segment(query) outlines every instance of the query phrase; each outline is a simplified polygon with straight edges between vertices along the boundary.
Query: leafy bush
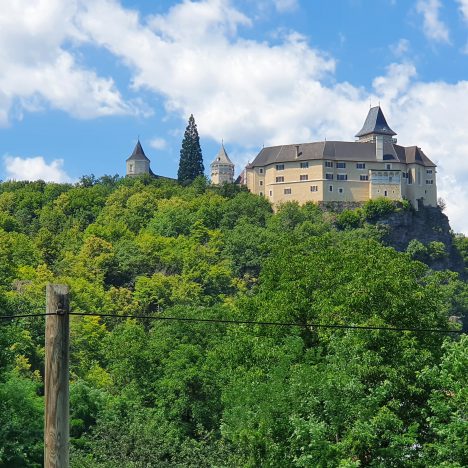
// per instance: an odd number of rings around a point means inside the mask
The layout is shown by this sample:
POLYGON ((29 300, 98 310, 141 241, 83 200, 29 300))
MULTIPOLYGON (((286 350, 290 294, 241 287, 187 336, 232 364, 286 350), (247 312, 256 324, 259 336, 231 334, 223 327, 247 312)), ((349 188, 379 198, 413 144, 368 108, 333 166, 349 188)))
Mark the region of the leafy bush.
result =
POLYGON ((343 230, 348 229, 354 229, 362 226, 363 220, 363 209, 357 209, 355 210, 345 210, 337 216, 336 224, 338 228, 343 230))
POLYGON ((373 199, 368 200, 363 206, 363 211, 365 219, 371 221, 376 220, 396 211, 398 207, 397 203, 384 197, 373 199))
POLYGON ((412 259, 422 261, 427 261, 428 255, 428 250, 426 246, 416 239, 412 239, 409 243, 407 247, 406 252, 410 255, 412 259))
POLYGON ((432 260, 440 260, 446 258, 447 258, 448 254, 446 250, 446 246, 443 242, 433 241, 429 243, 428 247, 428 251, 430 256, 432 260))

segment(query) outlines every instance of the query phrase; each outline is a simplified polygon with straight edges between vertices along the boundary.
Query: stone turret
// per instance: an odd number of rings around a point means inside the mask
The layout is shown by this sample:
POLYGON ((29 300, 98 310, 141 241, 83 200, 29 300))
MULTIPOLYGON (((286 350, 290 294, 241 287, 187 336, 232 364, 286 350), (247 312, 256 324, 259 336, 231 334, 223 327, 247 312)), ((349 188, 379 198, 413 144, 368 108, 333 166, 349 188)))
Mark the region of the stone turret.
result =
POLYGON ((211 164, 211 182, 216 185, 219 185, 225 183, 233 183, 234 179, 234 165, 228 156, 226 152, 223 143, 215 159, 211 164))
POLYGON ((131 156, 126 160, 126 176, 135 176, 145 174, 152 174, 150 167, 150 160, 146 156, 139 140, 136 145, 131 156))

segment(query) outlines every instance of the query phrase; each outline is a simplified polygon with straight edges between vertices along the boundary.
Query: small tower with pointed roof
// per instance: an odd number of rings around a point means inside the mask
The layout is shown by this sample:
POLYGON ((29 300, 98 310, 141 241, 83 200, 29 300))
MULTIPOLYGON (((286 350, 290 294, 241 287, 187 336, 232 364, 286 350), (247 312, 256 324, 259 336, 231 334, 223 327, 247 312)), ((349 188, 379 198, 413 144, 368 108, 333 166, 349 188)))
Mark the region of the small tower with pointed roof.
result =
POLYGON ((145 154, 143 149, 139 140, 138 140, 136 145, 131 155, 126 161, 126 176, 136 176, 144 174, 152 174, 150 167, 150 161, 145 154))
POLYGON ((382 137, 384 142, 393 143, 397 143, 393 137, 397 135, 389 126, 383 113, 380 106, 370 107, 367 117, 361 130, 355 135, 358 139, 359 142, 375 142, 377 136, 382 137))
POLYGON ((228 156, 224 147, 223 143, 215 159, 211 164, 211 182, 216 185, 220 185, 224 183, 233 183, 234 179, 234 165, 228 156))

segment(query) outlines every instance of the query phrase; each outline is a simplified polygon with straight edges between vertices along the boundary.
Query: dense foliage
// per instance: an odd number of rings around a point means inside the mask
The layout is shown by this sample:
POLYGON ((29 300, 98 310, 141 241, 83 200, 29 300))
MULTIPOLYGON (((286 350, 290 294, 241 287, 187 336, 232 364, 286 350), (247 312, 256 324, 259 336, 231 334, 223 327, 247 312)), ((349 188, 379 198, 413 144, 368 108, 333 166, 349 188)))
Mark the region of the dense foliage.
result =
MULTIPOLYGON (((201 177, 185 188, 174 182, 148 178, 84 177, 77 185, 11 182, 0 184, 0 315, 44 312, 46 283, 51 281, 71 285, 73 311, 110 314, 116 317, 71 316, 71 414, 72 466, 77 467, 292 467, 352 467, 365 466, 460 467, 468 465, 467 422, 467 338, 449 334, 322 328, 311 324, 363 325, 428 329, 457 327, 447 318, 467 314, 468 287, 453 271, 435 272, 414 257, 439 254, 441 246, 420 246, 415 241, 405 254, 381 244, 382 232, 368 221, 406 207, 383 201, 373 202, 358 210, 335 214, 312 205, 285 204, 274 214, 268 201, 234 186, 210 187, 201 177), (294 323, 299 326, 228 325, 221 323, 123 319, 123 314, 294 323)), ((40 467, 42 462, 44 319, 36 318, 0 322, 0 467, 40 467)), ((465 237, 457 236, 456 243, 467 262, 465 237)))
POLYGON ((192 182, 195 178, 204 174, 204 168, 202 152, 200 144, 198 132, 194 117, 191 114, 184 135, 180 152, 180 158, 178 172, 178 181, 182 183, 192 182))

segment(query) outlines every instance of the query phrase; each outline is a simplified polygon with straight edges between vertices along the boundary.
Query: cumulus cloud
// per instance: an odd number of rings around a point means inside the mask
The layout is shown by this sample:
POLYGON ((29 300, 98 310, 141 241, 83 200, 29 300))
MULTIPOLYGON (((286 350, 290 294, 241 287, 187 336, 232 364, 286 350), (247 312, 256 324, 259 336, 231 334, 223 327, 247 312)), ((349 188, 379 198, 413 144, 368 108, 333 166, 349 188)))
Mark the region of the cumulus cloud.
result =
POLYGON ((63 168, 64 163, 63 159, 55 159, 49 165, 42 156, 28 158, 24 158, 16 156, 12 156, 6 155, 3 159, 6 178, 10 180, 27 180, 31 181, 38 180, 43 180, 47 182, 60 182, 58 183, 72 182, 72 178, 67 174, 63 168))
POLYGON ((460 10, 465 20, 468 21, 468 0, 458 0, 460 10))
POLYGON ((416 11, 423 16, 423 25, 424 33, 428 38, 437 42, 450 43, 449 31, 448 28, 439 16, 439 11, 441 7, 441 4, 439 0, 418 0, 416 7, 416 11))
MULTIPOLYGON (((335 71, 335 61, 320 51, 309 47, 305 38, 295 33, 284 36, 282 43, 276 46, 240 38, 234 33, 241 27, 249 27, 251 20, 235 9, 225 0, 207 0, 200 2, 185 2, 170 9, 167 15, 151 17, 146 27, 139 22, 137 15, 107 0, 90 1, 80 19, 82 30, 89 34, 93 42, 107 48, 129 65, 134 72, 133 87, 152 90, 164 96, 167 111, 176 112, 185 117, 192 112, 196 113, 197 122, 204 130, 206 135, 218 140, 223 136, 227 139, 241 141, 246 145, 258 145, 259 141, 295 137, 306 139, 312 136, 309 123, 305 126, 301 115, 320 114, 324 106, 317 102, 314 111, 310 104, 310 97, 316 95, 326 102, 332 98, 319 81, 335 71), (297 125, 293 136, 289 128, 281 135, 282 123, 291 118, 297 125), (100 19, 106 17, 106 28, 100 19)), ((344 85, 339 85, 341 95, 356 91, 344 85)), ((329 119, 334 114, 331 110, 324 120, 329 119)))
POLYGON ((13 107, 29 111, 36 111, 48 106, 65 111, 77 117, 86 118, 116 114, 131 114, 139 111, 134 104, 125 102, 111 78, 99 77, 96 72, 79 65, 74 55, 63 46, 66 41, 77 45, 86 38, 76 25, 75 20, 80 8, 80 0, 72 0, 65 2, 61 0, 17 0, 3 3, 0 14, 0 70, 0 125, 7 125, 13 107))

